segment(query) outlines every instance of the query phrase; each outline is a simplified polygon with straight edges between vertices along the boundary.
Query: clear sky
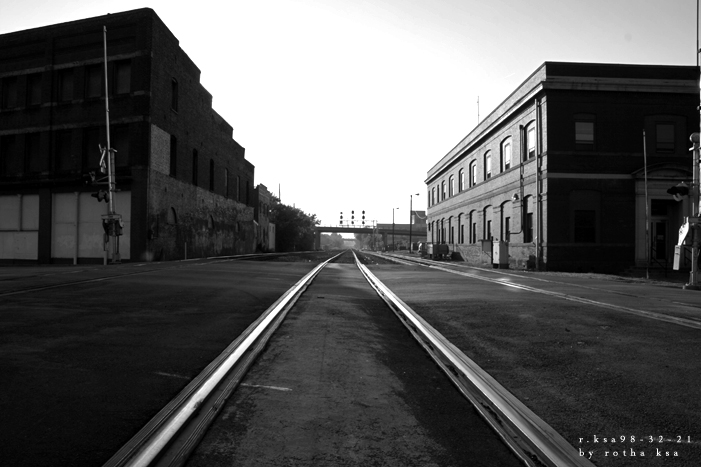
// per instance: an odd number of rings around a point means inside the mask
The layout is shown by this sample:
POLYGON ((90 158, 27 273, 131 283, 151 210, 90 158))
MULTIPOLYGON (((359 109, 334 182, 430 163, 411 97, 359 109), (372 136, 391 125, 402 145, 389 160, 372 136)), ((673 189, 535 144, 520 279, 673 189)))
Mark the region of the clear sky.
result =
POLYGON ((384 223, 392 222, 393 207, 396 223, 408 223, 411 193, 414 209, 426 210, 425 178, 429 169, 476 126, 478 115, 483 119, 544 61, 696 65, 696 0, 256 0, 188 1, 158 0, 145 3, 134 0, 0 0, 0 34, 144 7, 153 8, 178 39, 182 48, 202 71, 201 82, 213 96, 213 108, 234 127, 234 138, 246 148, 246 158, 255 165, 255 184, 263 183, 286 203, 318 217, 324 225, 337 224, 341 210, 347 220, 351 210, 366 211, 366 217, 384 223))

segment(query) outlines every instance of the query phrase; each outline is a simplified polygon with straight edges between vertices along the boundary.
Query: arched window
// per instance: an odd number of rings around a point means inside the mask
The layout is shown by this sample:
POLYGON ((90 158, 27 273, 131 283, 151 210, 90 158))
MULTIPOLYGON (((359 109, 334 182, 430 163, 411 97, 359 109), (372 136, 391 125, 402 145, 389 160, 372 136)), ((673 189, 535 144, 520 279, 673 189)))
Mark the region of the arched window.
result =
POLYGON ((536 138, 535 125, 531 124, 526 130, 527 152, 527 159, 530 159, 536 156, 536 138))
POLYGON ((172 206, 167 212, 167 216, 166 223, 169 225, 176 225, 177 223, 177 217, 175 209, 172 206))
POLYGON ((452 174, 449 178, 449 197, 450 197, 454 196, 455 192, 455 178, 452 174))
POLYGON ((501 172, 505 171, 511 168, 512 160, 512 147, 511 138, 508 138, 502 142, 501 147, 501 172))
POLYGON ((484 222, 483 227, 483 239, 487 240, 491 240, 493 238, 492 231, 492 214, 493 210, 491 206, 486 206, 483 211, 483 218, 484 222))
POLYGON ((459 172, 459 192, 462 192, 464 189, 465 191, 465 173, 464 169, 460 169, 459 172))
POLYGON ((477 183, 477 166, 476 161, 472 161, 469 166, 469 179, 470 187, 475 186, 477 183))
POLYGON ((458 237, 457 242, 461 244, 464 243, 464 234, 465 228, 462 213, 458 215, 457 220, 457 235, 458 237))
POLYGON ((492 169, 491 152, 487 152, 484 156, 484 179, 486 180, 490 178, 491 178, 492 173, 492 169))
POLYGON ((441 183, 441 201, 445 200, 446 198, 446 183, 444 179, 441 183))

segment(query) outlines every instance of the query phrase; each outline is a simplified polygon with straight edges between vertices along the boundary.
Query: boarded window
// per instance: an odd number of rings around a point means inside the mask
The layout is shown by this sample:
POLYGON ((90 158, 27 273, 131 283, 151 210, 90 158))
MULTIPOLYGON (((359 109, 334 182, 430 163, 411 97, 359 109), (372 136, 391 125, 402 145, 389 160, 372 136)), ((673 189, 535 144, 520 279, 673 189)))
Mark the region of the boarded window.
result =
POLYGON ((21 165, 18 164, 19 155, 17 153, 16 135, 7 135, 0 137, 0 176, 14 176, 19 175, 21 165))
POLYGON ((42 77, 41 73, 35 73, 27 76, 27 105, 37 105, 41 104, 42 100, 42 77))
POLYGON ((63 131, 56 132, 55 147, 56 166, 59 171, 76 171, 80 169, 79 158, 73 153, 72 140, 72 130, 66 130, 63 131))
POLYGON ((670 123, 660 123, 656 125, 656 147, 657 151, 662 152, 674 152, 675 148, 675 128, 674 124, 670 123))
POLYGON ((118 167, 125 167, 130 165, 130 143, 129 126, 127 125, 115 126, 112 132, 112 137, 111 146, 117 151, 115 154, 115 165, 118 167))
POLYGON ((17 76, 11 76, 3 78, 1 84, 2 94, 0 97, 2 108, 7 109, 15 108, 18 104, 17 99, 17 76))
POLYGON ((73 69, 66 69, 58 71, 58 100, 61 102, 69 101, 73 99, 73 69))
POLYGON ((592 210, 574 210, 574 237, 575 243, 596 243, 596 211, 592 210))
POLYGON ((102 66, 98 64, 99 65, 91 65, 86 68, 85 81, 85 98, 96 98, 102 96, 102 87, 103 89, 102 80, 102 66))
POLYGON ((48 170, 48 158, 44 157, 41 151, 41 133, 30 133, 25 136, 25 156, 27 171, 31 173, 40 173, 48 170))
POLYGON ((131 90, 131 62, 128 60, 115 61, 113 75, 114 85, 113 84, 114 94, 128 94, 131 90))

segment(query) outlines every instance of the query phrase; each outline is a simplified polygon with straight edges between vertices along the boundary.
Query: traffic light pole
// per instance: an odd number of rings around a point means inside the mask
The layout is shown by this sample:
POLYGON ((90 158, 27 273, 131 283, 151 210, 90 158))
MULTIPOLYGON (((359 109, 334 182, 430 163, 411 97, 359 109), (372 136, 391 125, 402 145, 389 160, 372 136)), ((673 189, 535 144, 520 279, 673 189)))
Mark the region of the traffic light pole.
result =
POLYGON ((107 162, 108 194, 108 214, 103 216, 103 224, 106 224, 107 229, 106 238, 111 236, 112 250, 112 263, 120 263, 121 261, 119 250, 119 235, 121 235, 121 216, 115 212, 115 201, 114 199, 116 190, 115 167, 115 150, 111 147, 110 134, 109 103, 108 71, 107 58, 107 35, 106 26, 103 26, 104 62, 105 103, 107 146, 105 149, 107 162))

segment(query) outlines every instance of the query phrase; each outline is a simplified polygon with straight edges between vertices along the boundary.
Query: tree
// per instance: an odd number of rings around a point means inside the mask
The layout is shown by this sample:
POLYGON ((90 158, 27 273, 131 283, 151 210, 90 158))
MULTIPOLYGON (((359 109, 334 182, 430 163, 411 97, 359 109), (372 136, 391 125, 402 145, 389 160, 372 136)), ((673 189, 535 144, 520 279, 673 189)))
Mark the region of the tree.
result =
POLYGON ((289 206, 281 203, 277 197, 273 196, 271 206, 271 221, 276 225, 276 251, 280 252, 297 251, 310 251, 314 249, 314 227, 320 223, 315 214, 307 214, 295 207, 289 206))
POLYGON ((340 234, 336 233, 329 234, 331 235, 325 234, 321 234, 321 248, 326 249, 333 250, 344 249, 344 239, 340 234))

